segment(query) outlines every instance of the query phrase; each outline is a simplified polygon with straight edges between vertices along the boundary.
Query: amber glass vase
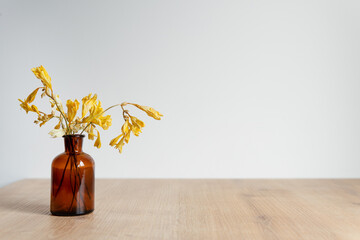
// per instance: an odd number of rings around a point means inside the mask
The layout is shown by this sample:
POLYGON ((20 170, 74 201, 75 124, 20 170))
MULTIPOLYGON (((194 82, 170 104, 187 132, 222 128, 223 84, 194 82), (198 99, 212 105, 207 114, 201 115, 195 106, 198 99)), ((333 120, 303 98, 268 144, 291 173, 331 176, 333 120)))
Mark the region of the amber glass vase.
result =
POLYGON ((94 168, 95 166, 94 161, 91 156, 82 151, 82 146, 84 135, 64 135, 65 148, 65 152, 57 156, 52 162, 51 181, 51 199, 50 210, 53 215, 68 216, 73 216, 85 214, 92 212, 94 209, 94 191, 95 183, 94 168))

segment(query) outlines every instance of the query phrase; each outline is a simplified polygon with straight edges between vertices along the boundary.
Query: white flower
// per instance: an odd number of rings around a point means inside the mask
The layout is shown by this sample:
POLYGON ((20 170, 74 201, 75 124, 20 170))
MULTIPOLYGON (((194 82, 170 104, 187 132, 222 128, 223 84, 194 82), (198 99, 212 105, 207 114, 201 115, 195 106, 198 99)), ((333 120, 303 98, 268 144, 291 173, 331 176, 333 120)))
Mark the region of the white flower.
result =
POLYGON ((64 111, 63 107, 62 102, 59 97, 59 95, 57 95, 54 97, 55 101, 51 99, 49 99, 49 100, 51 104, 52 111, 59 111, 58 107, 60 108, 60 112, 63 113, 64 113, 64 111))
POLYGON ((50 131, 49 134, 54 138, 59 137, 63 137, 61 136, 65 135, 65 133, 64 129, 54 129, 50 131))

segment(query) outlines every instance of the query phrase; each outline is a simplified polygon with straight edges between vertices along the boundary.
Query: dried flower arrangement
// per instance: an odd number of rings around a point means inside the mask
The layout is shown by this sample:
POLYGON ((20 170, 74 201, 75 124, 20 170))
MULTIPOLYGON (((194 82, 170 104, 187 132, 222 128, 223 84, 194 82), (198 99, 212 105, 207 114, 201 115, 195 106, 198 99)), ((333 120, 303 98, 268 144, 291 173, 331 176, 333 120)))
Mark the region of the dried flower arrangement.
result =
POLYGON ((80 135, 87 132, 88 139, 93 140, 96 138, 94 146, 100 149, 101 145, 100 134, 97 127, 100 127, 104 130, 108 130, 112 123, 111 115, 103 115, 112 108, 121 106, 124 123, 121 129, 121 133, 110 141, 109 145, 115 147, 121 153, 124 145, 129 142, 131 131, 135 136, 139 136, 141 129, 145 126, 144 122, 129 113, 124 106, 132 105, 143 111, 149 116, 159 121, 163 115, 151 107, 143 106, 138 104, 125 102, 108 107, 104 110, 101 105, 101 101, 98 99, 96 94, 90 94, 82 98, 82 102, 81 117, 76 116, 79 109, 80 104, 78 100, 66 100, 67 113, 65 111, 59 96, 55 94, 52 87, 51 78, 44 67, 40 66, 32 69, 36 77, 41 80, 43 86, 37 88, 24 100, 19 99, 21 108, 27 112, 33 112, 37 114, 37 118, 34 122, 40 126, 40 127, 52 119, 57 119, 58 122, 53 129, 48 133, 53 137, 60 137, 66 135, 74 135, 80 132, 80 135), (29 105, 34 101, 39 90, 42 91, 41 98, 48 97, 51 105, 51 113, 47 114, 41 111, 34 105, 29 105))

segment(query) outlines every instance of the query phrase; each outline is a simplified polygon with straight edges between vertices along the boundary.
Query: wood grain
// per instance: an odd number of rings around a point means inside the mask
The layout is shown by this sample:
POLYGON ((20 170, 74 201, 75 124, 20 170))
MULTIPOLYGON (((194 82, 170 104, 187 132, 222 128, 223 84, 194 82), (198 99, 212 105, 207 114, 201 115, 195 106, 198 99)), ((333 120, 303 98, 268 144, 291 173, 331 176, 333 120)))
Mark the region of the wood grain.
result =
POLYGON ((351 179, 345 180, 162 180, 132 179, 112 180, 96 180, 96 192, 95 213, 78 217, 61 217, 51 216, 49 212, 49 194, 50 184, 49 180, 23 180, 0 189, 0 239, 120 239, 171 239, 198 240, 219 239, 253 240, 262 239, 271 240, 275 239, 294 240, 301 239, 326 240, 339 239, 360 240, 360 180, 351 179))

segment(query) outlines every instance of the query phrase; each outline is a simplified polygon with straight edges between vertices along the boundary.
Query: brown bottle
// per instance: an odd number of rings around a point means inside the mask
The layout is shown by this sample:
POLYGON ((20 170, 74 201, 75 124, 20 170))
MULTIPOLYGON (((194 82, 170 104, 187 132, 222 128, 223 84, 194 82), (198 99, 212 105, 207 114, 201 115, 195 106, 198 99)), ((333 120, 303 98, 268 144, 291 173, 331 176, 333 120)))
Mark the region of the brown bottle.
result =
POLYGON ((94 189, 95 185, 94 172, 95 163, 91 156, 83 152, 82 151, 82 146, 84 135, 64 135, 65 148, 65 152, 55 157, 52 163, 51 188, 51 203, 50 210, 53 215, 69 216, 73 216, 85 214, 92 212, 94 209, 94 189))

